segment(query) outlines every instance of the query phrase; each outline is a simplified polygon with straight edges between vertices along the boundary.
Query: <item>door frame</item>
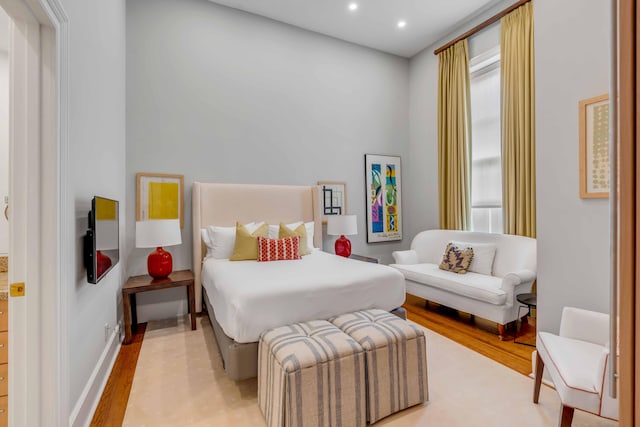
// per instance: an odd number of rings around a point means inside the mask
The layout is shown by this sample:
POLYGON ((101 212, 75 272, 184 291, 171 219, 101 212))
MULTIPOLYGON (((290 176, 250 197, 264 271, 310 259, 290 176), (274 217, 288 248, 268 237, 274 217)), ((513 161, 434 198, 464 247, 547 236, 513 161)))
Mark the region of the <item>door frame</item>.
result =
POLYGON ((25 297, 9 297, 9 424, 17 426, 38 426, 48 424, 53 420, 55 425, 68 425, 70 412, 68 346, 65 340, 67 336, 67 289, 61 285, 74 283, 67 266, 72 265, 73 241, 64 237, 72 234, 73 214, 69 188, 68 93, 68 19, 58 0, 0 0, 0 4, 11 18, 9 47, 10 67, 10 144, 10 193, 9 283, 25 282, 25 297))
POLYGON ((638 121, 640 117, 640 92, 638 86, 640 82, 640 47, 638 21, 640 17, 640 10, 635 0, 613 0, 618 2, 618 76, 619 84, 617 97, 612 100, 618 105, 619 186, 618 204, 619 214, 618 243, 619 259, 618 282, 618 296, 619 310, 619 326, 619 380, 620 426, 637 426, 640 422, 640 249, 640 134, 638 130, 638 121))

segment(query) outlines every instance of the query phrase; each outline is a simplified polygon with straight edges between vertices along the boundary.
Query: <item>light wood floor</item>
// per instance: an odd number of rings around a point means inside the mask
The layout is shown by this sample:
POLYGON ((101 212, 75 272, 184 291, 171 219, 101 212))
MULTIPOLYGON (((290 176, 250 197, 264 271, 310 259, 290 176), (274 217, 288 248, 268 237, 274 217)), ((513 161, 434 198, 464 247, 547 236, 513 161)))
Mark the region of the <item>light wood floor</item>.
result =
MULTIPOLYGON (((408 318, 413 321, 508 367, 525 375, 531 373, 531 354, 534 348, 513 342, 513 335, 508 336, 506 341, 498 339, 496 325, 478 318, 472 320, 472 316, 431 303, 425 308, 425 300, 408 294, 404 306, 408 313, 408 318)), ((137 362, 145 331, 146 324, 139 324, 137 333, 133 335, 131 344, 122 346, 92 421, 91 427, 104 427, 121 426, 125 413, 137 362)), ((518 341, 535 343, 535 326, 524 324, 518 336, 518 341)))
POLYGON ((517 343, 514 343, 515 326, 508 330, 504 342, 498 338, 496 324, 476 317, 432 303, 425 307, 425 300, 408 294, 404 307, 407 311, 409 319, 431 330, 471 349, 512 369, 525 375, 531 374, 531 355, 535 348, 530 346, 518 344, 520 342, 535 344, 536 331, 532 319, 527 323, 523 323, 517 337, 517 343))
POLYGON ((91 423, 91 427, 112 427, 121 426, 125 413, 135 372, 137 362, 146 329, 146 322, 138 325, 137 330, 132 336, 132 342, 128 345, 122 345, 115 363, 91 423))

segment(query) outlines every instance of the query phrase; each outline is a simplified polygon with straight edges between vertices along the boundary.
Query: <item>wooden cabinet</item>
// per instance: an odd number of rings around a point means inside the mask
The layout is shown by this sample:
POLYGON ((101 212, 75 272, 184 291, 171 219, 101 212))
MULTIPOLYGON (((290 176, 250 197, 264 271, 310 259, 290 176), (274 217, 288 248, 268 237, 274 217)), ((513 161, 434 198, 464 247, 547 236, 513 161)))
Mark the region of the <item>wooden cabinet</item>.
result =
POLYGON ((0 301, 0 331, 7 331, 8 329, 8 301, 4 300, 5 301, 0 301))
POLYGON ((8 426, 8 396, 3 396, 1 397, 0 398, 0 426, 8 426))
POLYGON ((8 300, 0 300, 0 427, 8 426, 8 300))

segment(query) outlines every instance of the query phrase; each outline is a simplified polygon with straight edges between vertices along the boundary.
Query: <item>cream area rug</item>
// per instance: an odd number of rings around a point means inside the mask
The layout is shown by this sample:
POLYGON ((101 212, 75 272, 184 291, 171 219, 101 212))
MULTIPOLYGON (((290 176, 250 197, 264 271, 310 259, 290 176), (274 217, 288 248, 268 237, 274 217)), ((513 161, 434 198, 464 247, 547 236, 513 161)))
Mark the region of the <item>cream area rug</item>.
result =
MULTIPOLYGON (((257 403, 257 383, 255 379, 238 382, 231 381, 226 377, 209 320, 204 316, 198 318, 197 331, 191 331, 187 317, 148 323, 137 366, 123 425, 139 427, 150 426, 209 426, 213 427, 240 426, 262 427, 266 425, 257 403)), ((533 380, 425 328, 430 400, 425 403, 393 415, 375 424, 382 427, 455 426, 506 426, 557 426, 560 403, 554 390, 543 385, 538 406, 532 403, 533 380)), ((573 426, 616 426, 616 423, 576 410, 573 426)))

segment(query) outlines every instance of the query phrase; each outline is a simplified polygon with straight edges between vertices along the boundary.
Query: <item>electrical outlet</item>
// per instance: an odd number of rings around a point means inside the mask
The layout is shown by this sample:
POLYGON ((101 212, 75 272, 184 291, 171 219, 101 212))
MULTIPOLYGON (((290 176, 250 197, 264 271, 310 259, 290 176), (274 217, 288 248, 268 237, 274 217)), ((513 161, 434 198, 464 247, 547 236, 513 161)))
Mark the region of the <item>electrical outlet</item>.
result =
POLYGON ((107 342, 109 338, 110 326, 107 322, 104 326, 105 330, 105 342, 107 342))

